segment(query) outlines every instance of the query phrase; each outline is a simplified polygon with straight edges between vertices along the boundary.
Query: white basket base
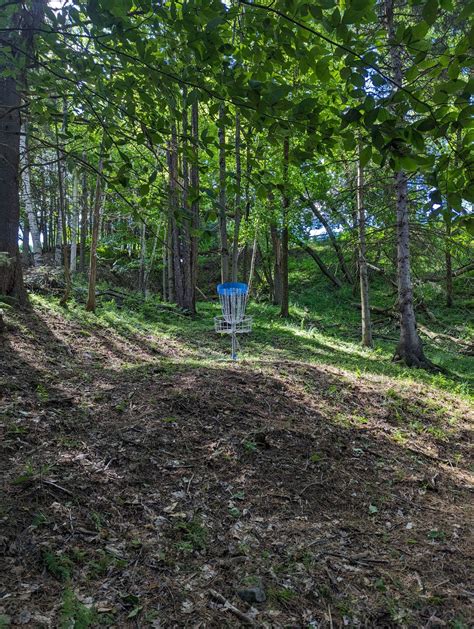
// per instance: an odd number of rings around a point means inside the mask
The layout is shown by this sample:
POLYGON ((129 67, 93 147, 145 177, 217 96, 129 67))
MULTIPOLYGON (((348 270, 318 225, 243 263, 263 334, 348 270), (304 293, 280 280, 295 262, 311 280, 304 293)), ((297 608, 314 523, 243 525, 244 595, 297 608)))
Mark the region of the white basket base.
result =
POLYGON ((230 323, 226 320, 224 316, 214 317, 214 328, 217 333, 225 333, 229 334, 236 333, 238 334, 251 332, 252 328, 252 324, 253 318, 250 316, 244 316, 240 322, 230 323))

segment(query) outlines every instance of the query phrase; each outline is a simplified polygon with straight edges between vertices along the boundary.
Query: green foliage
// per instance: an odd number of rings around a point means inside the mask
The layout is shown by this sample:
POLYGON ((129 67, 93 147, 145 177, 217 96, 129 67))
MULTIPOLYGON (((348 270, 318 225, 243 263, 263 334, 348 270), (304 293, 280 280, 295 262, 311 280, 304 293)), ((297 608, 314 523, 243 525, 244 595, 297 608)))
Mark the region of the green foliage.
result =
POLYGON ((208 539, 208 532, 202 522, 198 517, 194 517, 191 521, 178 521, 175 526, 175 530, 181 539, 176 544, 177 549, 185 553, 203 550, 207 547, 208 539))
POLYGON ((72 574, 73 562, 66 554, 50 551, 52 550, 44 550, 42 557, 43 564, 50 574, 60 581, 66 581, 70 579, 72 574))
POLYGON ((86 628, 97 626, 98 620, 97 614, 94 608, 88 607, 79 601, 72 589, 66 588, 63 595, 62 605, 60 615, 60 625, 61 629, 88 629, 86 628))

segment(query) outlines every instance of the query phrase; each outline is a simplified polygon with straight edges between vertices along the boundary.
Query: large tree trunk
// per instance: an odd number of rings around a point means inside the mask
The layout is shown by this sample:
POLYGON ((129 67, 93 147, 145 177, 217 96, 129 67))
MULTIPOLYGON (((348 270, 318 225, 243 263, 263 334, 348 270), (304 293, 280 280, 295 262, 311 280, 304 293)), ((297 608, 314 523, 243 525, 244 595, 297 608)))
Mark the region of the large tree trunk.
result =
MULTIPOLYGON (((394 361, 402 361, 409 366, 429 368, 433 368, 432 364, 425 358, 420 338, 417 331, 413 297, 413 291, 411 277, 408 193, 407 176, 403 171, 397 171, 394 176, 394 188, 396 199, 397 270, 398 276, 398 296, 400 323, 400 339, 394 357, 394 361)), ((399 87, 403 84, 403 70, 401 54, 401 46, 393 43, 396 39, 396 30, 394 22, 394 0, 385 0, 385 18, 390 50, 390 54, 393 78, 399 87)))
POLYGON ((288 215, 289 202, 288 181, 289 151, 289 138, 285 136, 283 147, 283 181, 284 189, 282 201, 283 215, 283 220, 281 240, 281 305, 280 316, 285 317, 289 317, 289 277, 288 258, 289 254, 288 250, 289 240, 288 215))
POLYGON ((18 244, 19 226, 19 153, 20 127, 20 99, 15 78, 10 76, 2 77, 2 73, 5 69, 2 63, 0 67, 0 294, 15 297, 21 303, 26 303, 27 297, 23 282, 21 261, 18 244))
POLYGON ((359 157, 357 167, 357 200, 358 222, 358 230, 359 240, 358 244, 359 254, 359 271, 361 304, 361 318, 362 336, 361 341, 363 346, 369 347, 373 346, 370 311, 369 288, 368 273, 366 255, 366 219, 364 201, 364 175, 360 157, 361 146, 359 142, 359 157))
POLYGON ((97 176, 96 181, 95 194, 93 208, 93 213, 92 234, 90 252, 89 278, 88 295, 88 299, 86 305, 86 310, 95 312, 96 306, 96 289, 97 267, 97 249, 100 221, 101 199, 101 177, 103 165, 103 158, 100 156, 97 176))
POLYGON ((235 200, 234 221, 233 250, 232 248, 232 281, 237 283, 238 275, 239 245, 239 238, 241 218, 241 140, 240 117, 238 110, 237 111, 235 121, 235 144, 236 188, 235 200))
POLYGON ((397 260, 398 282, 398 295, 400 322, 400 340, 395 353, 394 360, 403 361, 409 366, 426 367, 428 364, 423 352, 421 341, 416 328, 416 324, 410 266, 409 235, 409 218, 407 196, 407 178, 404 172, 396 172, 395 177, 395 185, 397 216, 396 228, 397 232, 397 260))
POLYGON ((28 220, 33 249, 33 263, 35 266, 41 264, 42 252, 42 248, 36 212, 34 205, 31 186, 30 165, 28 146, 28 127, 26 122, 24 122, 21 129, 20 142, 20 156, 22 172, 21 180, 22 184, 23 198, 28 220))
POLYGON ((229 256, 227 230, 226 203, 226 158, 225 135, 225 110, 224 105, 221 105, 219 111, 219 127, 218 131, 219 139, 219 225, 220 243, 221 265, 221 282, 227 282, 229 278, 229 256))

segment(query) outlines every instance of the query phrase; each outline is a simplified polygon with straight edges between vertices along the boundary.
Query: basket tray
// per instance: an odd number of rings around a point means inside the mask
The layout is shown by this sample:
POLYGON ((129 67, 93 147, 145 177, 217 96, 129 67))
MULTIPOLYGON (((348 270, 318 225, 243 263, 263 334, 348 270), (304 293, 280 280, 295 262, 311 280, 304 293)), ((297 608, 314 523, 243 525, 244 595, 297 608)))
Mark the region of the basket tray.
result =
POLYGON ((225 320, 224 316, 214 317, 214 323, 215 331, 219 333, 226 333, 230 334, 235 333, 247 333, 251 332, 252 328, 252 322, 253 320, 251 316, 244 316, 240 322, 232 324, 225 320))

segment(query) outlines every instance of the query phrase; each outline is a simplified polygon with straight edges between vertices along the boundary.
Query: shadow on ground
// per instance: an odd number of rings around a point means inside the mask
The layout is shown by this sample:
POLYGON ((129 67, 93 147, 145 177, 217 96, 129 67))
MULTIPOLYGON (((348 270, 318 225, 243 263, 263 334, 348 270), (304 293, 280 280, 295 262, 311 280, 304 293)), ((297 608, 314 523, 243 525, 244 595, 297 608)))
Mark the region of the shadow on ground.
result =
POLYGON ((86 626, 184 626, 235 627, 240 621, 212 597, 215 590, 261 626, 358 626, 469 626, 468 559, 468 407, 450 394, 435 395, 421 384, 406 386, 389 378, 363 377, 331 367, 293 361, 203 365, 184 360, 192 354, 182 341, 152 338, 93 326, 86 328, 45 310, 8 318, 10 327, 1 351, 2 415, 5 427, 3 462, 3 538, 6 560, 3 611, 15 624, 27 618, 31 626, 56 626, 82 618, 86 626), (247 604, 236 593, 261 581, 268 599, 263 603, 247 604))

